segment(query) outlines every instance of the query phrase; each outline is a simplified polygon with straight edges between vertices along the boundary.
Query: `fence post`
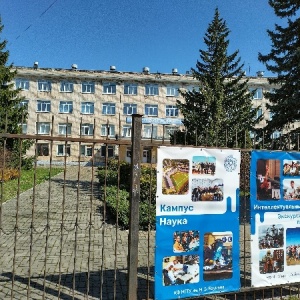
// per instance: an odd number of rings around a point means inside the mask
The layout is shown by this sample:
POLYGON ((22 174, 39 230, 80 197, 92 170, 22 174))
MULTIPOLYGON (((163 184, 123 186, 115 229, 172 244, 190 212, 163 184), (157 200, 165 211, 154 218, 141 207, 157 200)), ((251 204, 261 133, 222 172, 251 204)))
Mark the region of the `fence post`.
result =
POLYGON ((131 156, 131 178, 130 201, 130 213, 129 224, 128 247, 128 289, 127 300, 137 300, 137 285, 138 251, 139 229, 139 207, 140 195, 141 153, 141 136, 142 120, 142 116, 137 114, 132 114, 132 135, 131 139, 132 143, 131 156))

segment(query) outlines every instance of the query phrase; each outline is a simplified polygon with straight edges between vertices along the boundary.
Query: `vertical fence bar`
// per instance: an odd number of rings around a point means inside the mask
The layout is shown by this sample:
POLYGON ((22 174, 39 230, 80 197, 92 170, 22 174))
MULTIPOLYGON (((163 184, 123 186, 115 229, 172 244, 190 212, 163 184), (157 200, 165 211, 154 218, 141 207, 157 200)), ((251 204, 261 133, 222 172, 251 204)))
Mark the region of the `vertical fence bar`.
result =
POLYGON ((141 157, 140 153, 141 147, 141 137, 142 119, 142 115, 134 114, 132 117, 132 141, 131 174, 131 180, 130 203, 130 216, 128 242, 128 290, 127 299, 133 300, 137 300, 137 278, 138 256, 139 223, 139 212, 140 190, 140 175, 141 157))

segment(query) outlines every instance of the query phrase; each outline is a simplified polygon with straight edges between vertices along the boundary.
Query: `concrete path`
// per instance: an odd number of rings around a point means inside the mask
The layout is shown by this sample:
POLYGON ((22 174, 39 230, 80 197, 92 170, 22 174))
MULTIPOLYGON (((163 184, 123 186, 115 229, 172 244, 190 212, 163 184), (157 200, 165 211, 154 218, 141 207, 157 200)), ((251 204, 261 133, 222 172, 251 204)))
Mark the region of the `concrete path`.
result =
MULTIPOLYGON (((91 167, 81 167, 79 172, 77 167, 68 167, 65 175, 61 173, 50 180, 20 195, 19 200, 13 199, 3 204, 0 219, 1 228, 0 233, 0 299, 126 299, 127 289, 126 285, 128 232, 117 228, 103 220, 103 209, 99 200, 99 186, 91 167)), ((139 287, 139 299, 153 298, 153 269, 148 269, 148 264, 153 266, 154 247, 154 233, 150 234, 140 232, 138 281, 139 287), (152 248, 148 249, 148 242, 152 248)))

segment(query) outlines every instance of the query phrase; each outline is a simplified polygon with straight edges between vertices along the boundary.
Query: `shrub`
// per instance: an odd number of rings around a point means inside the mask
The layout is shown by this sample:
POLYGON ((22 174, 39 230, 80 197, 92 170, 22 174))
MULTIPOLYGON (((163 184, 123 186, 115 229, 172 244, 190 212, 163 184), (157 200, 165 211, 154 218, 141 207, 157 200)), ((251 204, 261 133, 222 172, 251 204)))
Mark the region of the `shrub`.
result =
MULTIPOLYGON (((102 192, 102 200, 106 200, 107 209, 115 220, 118 213, 118 220, 120 225, 125 228, 129 228, 130 194, 130 164, 125 162, 120 163, 119 195, 119 200, 118 198, 118 161, 113 159, 108 161, 107 167, 99 167, 97 177, 98 177, 102 192), (106 181, 106 189, 103 188, 106 181), (104 195, 104 189, 106 192, 104 195)), ((155 228, 156 198, 156 169, 148 166, 141 166, 140 190, 139 225, 140 229, 147 229, 149 224, 151 228, 155 228)))

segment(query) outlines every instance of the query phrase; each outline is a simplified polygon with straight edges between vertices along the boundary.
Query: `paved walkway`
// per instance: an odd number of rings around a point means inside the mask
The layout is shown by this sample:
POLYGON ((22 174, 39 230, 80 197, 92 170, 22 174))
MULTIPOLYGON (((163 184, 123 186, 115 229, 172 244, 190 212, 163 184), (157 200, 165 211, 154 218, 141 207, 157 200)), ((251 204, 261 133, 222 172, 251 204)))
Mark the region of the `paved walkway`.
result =
MULTIPOLYGON (((18 201, 13 199, 3 204, 0 216, 2 227, 0 234, 0 299, 126 299, 127 289, 126 285, 128 232, 121 230, 103 220, 102 208, 99 199, 99 186, 91 167, 81 167, 78 173, 78 167, 67 167, 66 176, 62 173, 56 176, 50 181, 39 185, 32 189, 21 194, 18 201)), ((146 299, 150 290, 149 298, 152 298, 153 269, 149 270, 151 275, 147 281, 148 266, 148 255, 150 260, 150 265, 153 266, 153 248, 148 251, 148 233, 141 233, 139 247, 139 268, 138 273, 139 299, 146 299)), ((152 232, 149 240, 152 248, 154 244, 154 235, 152 232)))

